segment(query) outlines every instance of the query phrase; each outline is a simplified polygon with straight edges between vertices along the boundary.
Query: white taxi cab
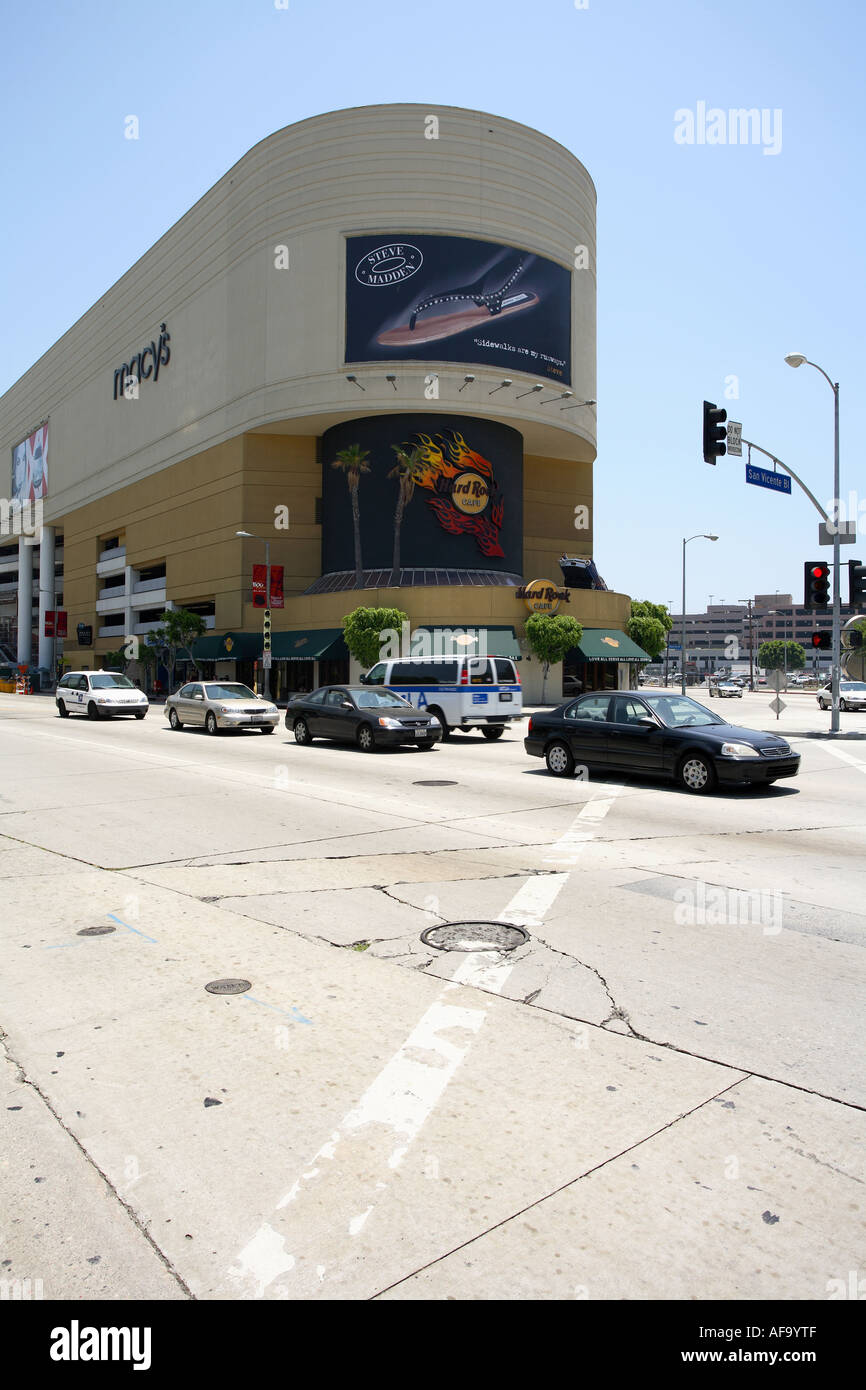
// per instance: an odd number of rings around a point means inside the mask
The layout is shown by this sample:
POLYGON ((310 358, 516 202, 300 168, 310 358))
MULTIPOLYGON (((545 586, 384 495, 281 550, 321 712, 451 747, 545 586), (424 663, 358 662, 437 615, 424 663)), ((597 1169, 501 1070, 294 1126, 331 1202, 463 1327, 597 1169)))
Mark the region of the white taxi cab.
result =
POLYGON ((68 671, 61 679, 56 688, 56 701, 60 718, 66 718, 72 713, 82 713, 92 720, 104 719, 120 715, 133 715, 138 719, 144 719, 149 707, 148 697, 125 676, 116 671, 68 671))

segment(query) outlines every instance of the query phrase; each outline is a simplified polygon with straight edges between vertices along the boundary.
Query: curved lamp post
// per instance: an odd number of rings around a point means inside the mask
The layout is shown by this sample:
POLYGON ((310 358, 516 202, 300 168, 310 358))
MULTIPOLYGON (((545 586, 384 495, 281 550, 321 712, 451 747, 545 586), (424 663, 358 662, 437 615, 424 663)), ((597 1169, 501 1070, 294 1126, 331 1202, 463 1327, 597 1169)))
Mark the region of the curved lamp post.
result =
MULTIPOLYGON (((270 541, 246 530, 239 530, 235 533, 238 538, 249 538, 258 539, 264 542, 266 551, 266 596, 265 609, 263 615, 263 623, 265 617, 270 617, 270 591, 271 587, 270 580, 271 576, 270 561, 270 541)), ((262 692, 265 699, 270 699, 270 669, 263 664, 263 685, 262 692)))
POLYGON ((787 365, 797 368, 804 364, 809 365, 818 370, 828 383, 834 395, 834 509, 833 564, 834 570, 833 589, 832 638, 832 697, 831 732, 839 732, 840 726, 839 697, 841 654, 841 580, 839 512, 840 506, 839 391, 839 383, 834 383, 824 369, 800 353, 788 353, 784 359, 787 365))

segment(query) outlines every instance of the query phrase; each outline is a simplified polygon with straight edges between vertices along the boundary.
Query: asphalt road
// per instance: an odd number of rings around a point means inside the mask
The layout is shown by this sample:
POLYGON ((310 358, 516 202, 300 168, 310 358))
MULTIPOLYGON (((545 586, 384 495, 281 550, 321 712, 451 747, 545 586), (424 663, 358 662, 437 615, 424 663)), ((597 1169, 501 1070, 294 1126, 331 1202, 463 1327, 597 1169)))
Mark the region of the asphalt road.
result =
POLYGON ((464 735, 431 752, 364 753, 321 743, 299 749, 288 735, 171 733, 158 706, 141 722, 59 721, 50 700, 0 696, 0 882, 3 952, 0 1016, 4 1047, 0 1192, 0 1280, 41 1280, 44 1298, 556 1298, 824 1298, 862 1264, 864 1139, 862 1043, 866 854, 866 715, 842 715, 843 740, 808 737, 829 724, 807 696, 793 696, 778 726, 763 694, 711 704, 742 724, 785 731, 804 757, 800 777, 771 788, 694 796, 660 782, 558 781, 524 753, 517 729, 495 744, 464 735), (428 926, 470 919, 523 924, 530 939, 511 953, 435 951, 419 939, 428 926), (204 984, 231 976, 252 982, 244 995, 213 996, 204 984))

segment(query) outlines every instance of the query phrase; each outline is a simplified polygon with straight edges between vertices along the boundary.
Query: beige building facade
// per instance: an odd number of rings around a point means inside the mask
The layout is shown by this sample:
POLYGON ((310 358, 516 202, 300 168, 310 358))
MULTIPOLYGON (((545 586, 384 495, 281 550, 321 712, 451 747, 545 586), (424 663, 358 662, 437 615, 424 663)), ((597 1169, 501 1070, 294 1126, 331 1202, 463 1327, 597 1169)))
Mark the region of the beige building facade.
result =
MULTIPOLYGON (((197 652, 216 674, 260 679, 262 612, 253 605, 252 567, 266 559, 283 571, 284 606, 270 610, 275 644, 271 683, 278 696, 350 669, 338 634, 345 614, 358 605, 402 608, 413 626, 514 630, 526 696, 540 695, 540 667, 527 657, 520 585, 543 578, 564 589, 559 557, 592 557, 596 374, 595 190, 586 169, 567 150, 538 132, 501 118, 462 109, 391 104, 329 113, 283 129, 256 145, 0 399, 0 443, 7 458, 38 426, 47 426, 47 485, 36 543, 8 522, 0 543, 0 636, 22 662, 54 668, 57 649, 45 632, 45 615, 62 608, 69 618, 61 655, 68 666, 91 668, 154 626, 167 606, 197 610, 208 631, 197 652), (506 425, 520 442, 506 485, 479 448, 468 471, 490 518, 505 513, 500 547, 454 511, 454 479, 445 467, 414 490, 404 525, 401 565, 390 568, 397 486, 380 459, 374 481, 361 476, 358 491, 370 564, 358 581, 347 541, 338 569, 323 567, 331 509, 348 529, 352 496, 345 480, 328 479, 323 437, 339 426, 389 420, 417 416, 417 439, 433 439, 440 417, 448 440, 506 425), (348 356, 359 316, 381 302, 361 244, 373 246, 416 318, 379 332, 365 356, 348 356), (484 280, 467 287, 458 271, 484 244, 484 280), (565 323, 569 334, 563 356, 543 350, 565 323), (423 279, 438 254, 440 278, 423 279)), ((590 629, 622 631, 629 616, 629 598, 612 590, 571 588, 558 607, 590 629)), ((626 674, 613 660, 605 677, 610 684, 626 674)))

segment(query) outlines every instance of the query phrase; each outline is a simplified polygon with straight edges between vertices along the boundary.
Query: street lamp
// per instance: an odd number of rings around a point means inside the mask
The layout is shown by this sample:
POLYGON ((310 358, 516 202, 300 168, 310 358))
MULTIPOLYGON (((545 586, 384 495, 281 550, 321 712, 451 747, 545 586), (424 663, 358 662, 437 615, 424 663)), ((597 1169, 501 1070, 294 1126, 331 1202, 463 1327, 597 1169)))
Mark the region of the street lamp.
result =
MULTIPOLYGON (((270 665, 266 663, 266 658, 264 648, 264 633, 269 623, 270 617, 270 580, 271 576, 270 559, 270 541, 246 530, 237 530, 236 536, 242 538, 251 538, 263 541, 266 551, 266 589, 265 608, 263 614, 263 694, 265 699, 270 699, 270 665)), ((267 661, 269 662, 271 654, 267 653, 267 661)))
POLYGON ((696 535, 683 539, 682 574, 682 613, 681 626, 682 630, 681 641, 681 663, 682 667, 681 676, 681 694, 686 695, 686 545, 692 540, 700 537, 714 542, 718 540, 718 536, 704 533, 696 533, 696 535))
POLYGON ((749 636, 749 648, 750 670, 749 685, 750 691, 754 692, 754 648, 753 633, 752 610, 752 598, 738 600, 738 602, 748 604, 749 636))
POLYGON ((834 489, 833 494, 835 507, 833 545, 834 582, 833 587, 832 641, 832 695, 831 732, 837 733, 840 729, 839 697, 841 654, 841 603, 840 516, 840 459, 839 436, 839 383, 834 383, 824 369, 801 353, 788 353, 784 360, 790 367, 797 368, 804 364, 810 365, 821 373, 832 389, 834 396, 834 489))

